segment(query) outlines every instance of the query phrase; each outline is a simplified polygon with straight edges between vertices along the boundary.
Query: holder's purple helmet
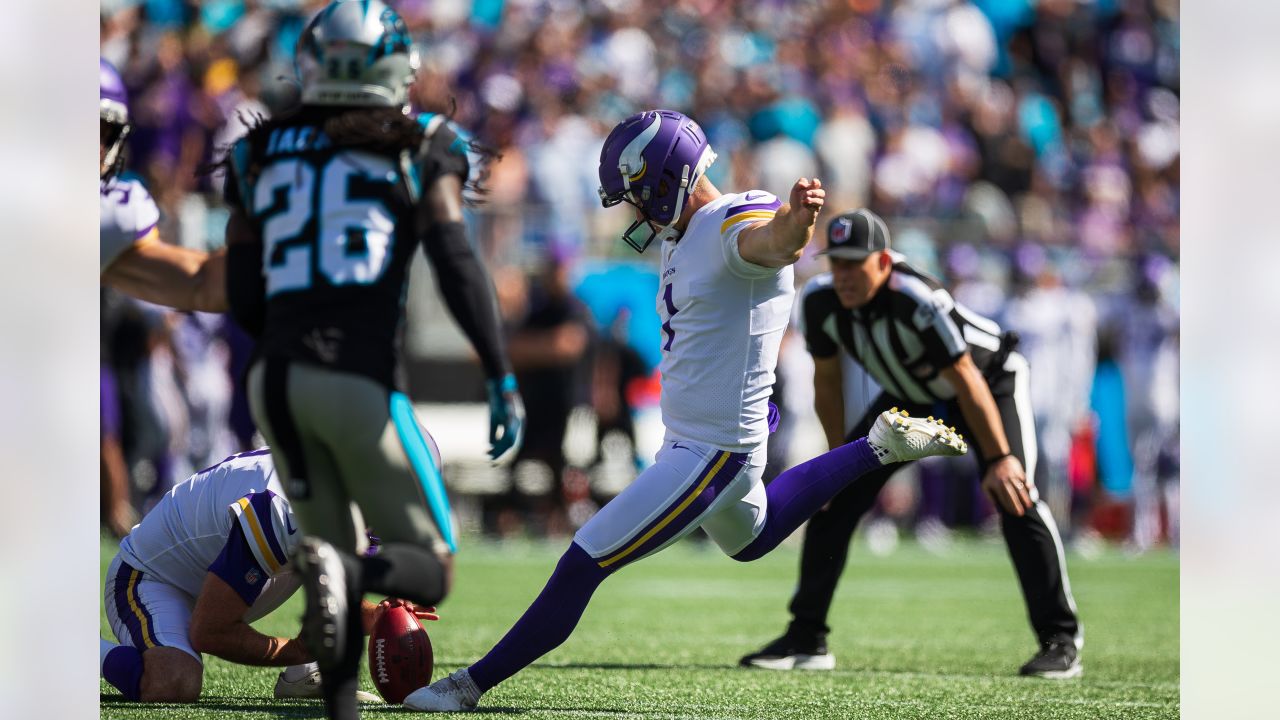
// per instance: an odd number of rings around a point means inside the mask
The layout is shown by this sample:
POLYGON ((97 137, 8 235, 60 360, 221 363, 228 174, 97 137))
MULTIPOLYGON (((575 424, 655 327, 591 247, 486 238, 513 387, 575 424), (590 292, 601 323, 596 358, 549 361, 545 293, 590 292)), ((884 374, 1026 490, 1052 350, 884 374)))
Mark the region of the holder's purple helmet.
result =
POLYGON ((628 228, 622 239, 638 252, 642 252, 655 240, 675 239, 680 232, 673 227, 683 211, 688 197, 703 174, 716 158, 703 131, 695 121, 678 112, 667 110, 650 110, 628 117, 614 128, 604 142, 599 164, 600 196, 605 208, 626 202, 639 210, 641 217, 628 228))
POLYGON ((126 88, 121 77, 116 69, 104 59, 100 59, 100 139, 103 150, 100 160, 100 177, 105 180, 115 173, 122 159, 121 151, 130 129, 128 113, 126 88))

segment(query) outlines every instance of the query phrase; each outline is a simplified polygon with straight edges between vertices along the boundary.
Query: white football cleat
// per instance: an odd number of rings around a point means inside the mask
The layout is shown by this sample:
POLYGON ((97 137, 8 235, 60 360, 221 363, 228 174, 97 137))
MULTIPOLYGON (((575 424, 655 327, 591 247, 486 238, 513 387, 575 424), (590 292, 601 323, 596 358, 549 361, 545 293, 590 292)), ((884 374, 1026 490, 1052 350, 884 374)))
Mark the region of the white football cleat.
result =
MULTIPOLYGON (((317 668, 295 680, 289 680, 286 676, 286 672, 279 673, 273 692, 274 697, 278 699, 322 699, 321 674, 317 668)), ((356 698, 358 702, 367 703, 383 703, 382 699, 376 695, 362 690, 356 690, 356 698)))
POLYGON ((940 419, 930 417, 926 419, 911 418, 908 413, 895 407, 881 414, 876 420, 868 435, 868 442, 883 465, 914 460, 931 456, 958 456, 967 453, 967 446, 962 437, 940 419))
POLYGON ((470 676, 468 670, 464 668, 427 686, 411 692, 403 701, 404 706, 414 710, 430 712, 466 712, 475 710, 478 700, 482 694, 470 676))

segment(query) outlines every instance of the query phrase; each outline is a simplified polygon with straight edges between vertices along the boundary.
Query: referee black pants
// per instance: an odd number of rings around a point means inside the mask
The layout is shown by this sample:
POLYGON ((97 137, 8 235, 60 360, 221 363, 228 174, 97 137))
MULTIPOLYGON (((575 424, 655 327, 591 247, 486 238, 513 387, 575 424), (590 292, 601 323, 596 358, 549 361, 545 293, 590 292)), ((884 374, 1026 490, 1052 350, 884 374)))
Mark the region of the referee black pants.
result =
MULTIPOLYGON (((864 475, 839 494, 809 521, 804 535, 798 588, 789 606, 793 618, 787 634, 799 638, 824 637, 830 631, 826 623, 830 605, 844 567, 854 530, 898 465, 891 465, 864 475)), ((1084 641, 1070 587, 1060 535, 1050 511, 1033 486, 1030 493, 1035 506, 1019 518, 998 507, 1002 533, 1019 580, 1031 626, 1040 642, 1062 635, 1071 636, 1079 647, 1084 641)), ((1026 360, 1014 353, 1004 367, 1015 374, 1012 393, 994 396, 1011 450, 1025 468, 1029 482, 1035 477, 1036 443, 1030 405, 1026 360)), ((866 436, 879 413, 896 406, 907 410, 913 417, 937 414, 937 406, 911 403, 882 392, 871 405, 847 439, 866 436)), ((941 416, 970 439, 975 436, 965 424, 957 402, 945 403, 941 416)), ((980 473, 987 468, 979 457, 980 473)))

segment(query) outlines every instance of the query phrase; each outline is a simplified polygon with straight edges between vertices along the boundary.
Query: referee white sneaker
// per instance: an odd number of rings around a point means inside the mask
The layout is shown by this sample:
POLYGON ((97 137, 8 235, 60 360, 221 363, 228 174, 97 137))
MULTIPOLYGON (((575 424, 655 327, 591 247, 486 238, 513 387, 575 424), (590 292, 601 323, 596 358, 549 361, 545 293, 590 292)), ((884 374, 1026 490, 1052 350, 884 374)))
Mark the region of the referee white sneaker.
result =
POLYGON ((404 698, 403 705, 413 710, 432 712, 466 712, 475 710, 478 701, 482 693, 471 678, 467 669, 463 668, 427 686, 414 691, 404 698))
POLYGON ((914 460, 931 456, 958 456, 967 453, 967 445, 954 428, 949 428, 943 420, 930 417, 926 419, 911 418, 907 412, 895 407, 879 415, 868 434, 868 442, 883 465, 914 460))

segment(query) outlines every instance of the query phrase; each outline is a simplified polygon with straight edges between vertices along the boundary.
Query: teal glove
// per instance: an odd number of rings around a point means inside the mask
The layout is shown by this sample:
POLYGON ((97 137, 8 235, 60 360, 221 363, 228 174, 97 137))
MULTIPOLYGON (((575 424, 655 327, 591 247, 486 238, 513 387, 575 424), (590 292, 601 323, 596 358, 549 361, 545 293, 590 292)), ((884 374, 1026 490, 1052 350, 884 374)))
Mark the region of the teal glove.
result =
POLYGON ((523 405, 514 375, 508 374, 500 379, 491 379, 486 382, 490 413, 490 446, 489 457, 496 463, 501 463, 518 453, 522 443, 525 417, 523 405))

